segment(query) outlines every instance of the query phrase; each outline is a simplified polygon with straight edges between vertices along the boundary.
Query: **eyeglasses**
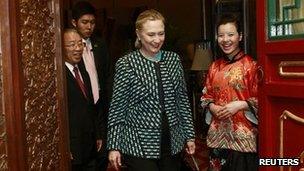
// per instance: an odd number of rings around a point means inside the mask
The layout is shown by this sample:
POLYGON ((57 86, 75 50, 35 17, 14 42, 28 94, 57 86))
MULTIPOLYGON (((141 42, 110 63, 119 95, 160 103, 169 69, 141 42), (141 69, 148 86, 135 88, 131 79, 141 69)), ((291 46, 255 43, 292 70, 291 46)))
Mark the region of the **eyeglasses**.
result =
POLYGON ((75 43, 65 44, 65 47, 75 49, 78 48, 76 47, 80 48, 84 47, 84 43, 82 42, 77 42, 79 43, 75 43))

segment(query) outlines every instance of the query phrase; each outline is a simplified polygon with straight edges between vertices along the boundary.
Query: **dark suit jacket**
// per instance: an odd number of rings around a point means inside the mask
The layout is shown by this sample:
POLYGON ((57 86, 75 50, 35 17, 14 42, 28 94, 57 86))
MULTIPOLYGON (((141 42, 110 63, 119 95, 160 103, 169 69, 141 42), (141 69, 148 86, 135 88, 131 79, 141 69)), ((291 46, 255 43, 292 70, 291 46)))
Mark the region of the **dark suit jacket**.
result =
POLYGON ((93 103, 93 97, 91 92, 90 81, 88 74, 83 68, 79 67, 80 72, 88 92, 88 99, 85 98, 83 94, 74 77, 66 66, 67 91, 68 102, 67 100, 68 108, 69 124, 70 142, 70 149, 73 156, 74 160, 72 160, 72 164, 82 164, 89 161, 91 158, 95 157, 96 153, 96 134, 97 124, 96 120, 97 116, 97 111, 93 103))
MULTIPOLYGON (((103 141, 103 146, 102 150, 103 154, 105 152, 107 129, 107 120, 110 100, 110 96, 112 93, 113 74, 112 69, 112 64, 111 59, 108 52, 107 47, 104 40, 96 36, 92 36, 90 39, 91 41, 93 54, 99 81, 100 88, 99 97, 100 97, 97 103, 97 107, 99 112, 98 118, 99 124, 99 136, 103 141)), ((84 62, 82 60, 79 65, 80 65, 85 68, 84 66, 84 62)))

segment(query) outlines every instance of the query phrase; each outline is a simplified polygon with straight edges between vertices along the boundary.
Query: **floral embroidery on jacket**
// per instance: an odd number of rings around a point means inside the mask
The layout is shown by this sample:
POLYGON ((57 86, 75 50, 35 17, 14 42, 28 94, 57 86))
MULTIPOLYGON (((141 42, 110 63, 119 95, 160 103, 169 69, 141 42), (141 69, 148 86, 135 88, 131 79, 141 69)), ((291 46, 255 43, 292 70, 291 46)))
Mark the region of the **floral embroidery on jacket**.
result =
MULTIPOLYGON (((201 96, 202 107, 206 107, 212 101, 214 104, 223 106, 233 101, 246 101, 248 104, 251 112, 257 117, 257 83, 256 72, 257 68, 256 63, 250 56, 240 53, 240 58, 233 62, 228 62, 224 58, 219 59, 212 64, 209 69, 202 97, 201 96)), ((219 119, 212 116, 210 121, 210 125, 207 138, 207 145, 211 148, 221 148, 244 152, 256 152, 256 144, 257 128, 246 116, 244 110, 241 110, 230 117, 226 119, 219 119)))

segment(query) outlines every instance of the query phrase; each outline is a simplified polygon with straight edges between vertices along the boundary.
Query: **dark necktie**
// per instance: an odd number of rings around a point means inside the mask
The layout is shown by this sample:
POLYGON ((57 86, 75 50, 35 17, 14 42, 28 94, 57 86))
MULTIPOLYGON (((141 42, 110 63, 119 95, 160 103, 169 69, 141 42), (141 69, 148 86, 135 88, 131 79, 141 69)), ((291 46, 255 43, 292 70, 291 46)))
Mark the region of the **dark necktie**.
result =
POLYGON ((79 73, 78 68, 75 66, 73 69, 73 70, 75 74, 75 78, 78 84, 81 89, 82 92, 86 99, 87 97, 87 91, 84 84, 81 79, 79 73))

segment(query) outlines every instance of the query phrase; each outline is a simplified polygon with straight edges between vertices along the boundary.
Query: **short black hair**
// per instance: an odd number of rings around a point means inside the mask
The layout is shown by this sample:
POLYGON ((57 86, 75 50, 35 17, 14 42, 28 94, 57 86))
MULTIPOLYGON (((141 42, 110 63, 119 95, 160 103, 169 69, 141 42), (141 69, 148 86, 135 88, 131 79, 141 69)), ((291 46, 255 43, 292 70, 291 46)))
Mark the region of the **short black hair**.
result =
POLYGON ((74 5, 72 8, 72 19, 78 20, 82 16, 88 14, 90 14, 96 16, 95 9, 89 2, 85 1, 80 1, 75 4, 74 5))
POLYGON ((234 13, 225 13, 221 15, 216 25, 216 30, 218 31, 219 26, 222 25, 229 23, 234 23, 234 24, 236 28, 238 33, 242 33, 243 32, 242 29, 242 25, 240 21, 240 16, 234 13))

